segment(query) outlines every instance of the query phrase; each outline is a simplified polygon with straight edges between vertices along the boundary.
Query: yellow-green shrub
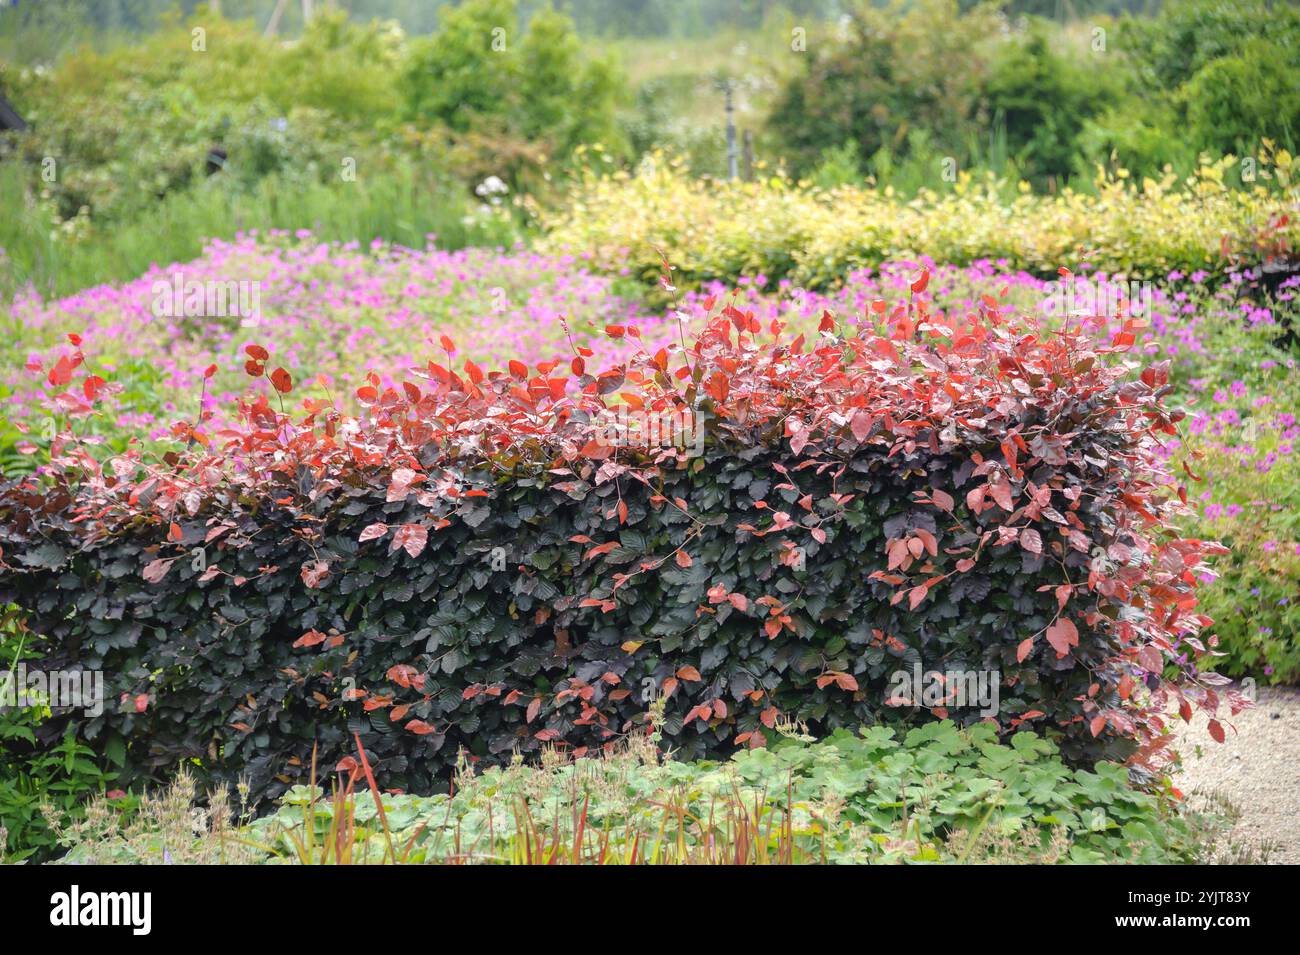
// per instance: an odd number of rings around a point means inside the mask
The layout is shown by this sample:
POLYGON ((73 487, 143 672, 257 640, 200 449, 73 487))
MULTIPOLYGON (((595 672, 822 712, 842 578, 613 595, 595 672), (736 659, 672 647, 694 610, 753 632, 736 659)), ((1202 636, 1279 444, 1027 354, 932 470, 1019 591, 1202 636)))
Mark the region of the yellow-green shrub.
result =
POLYGON ((1195 175, 1180 183, 1172 173, 1158 181, 1132 182, 1125 171, 1098 175, 1095 194, 1068 190, 1049 196, 1031 193, 1023 183, 1018 191, 995 179, 976 181, 964 173, 947 193, 925 190, 909 200, 891 190, 855 185, 823 190, 777 176, 753 182, 722 182, 689 177, 683 163, 652 155, 637 171, 584 176, 561 210, 537 212, 547 233, 540 243, 546 251, 569 251, 607 271, 629 270, 651 283, 660 273, 659 249, 672 260, 682 285, 761 274, 811 288, 825 287, 858 267, 923 255, 955 265, 982 258, 1005 259, 1014 268, 1050 274, 1063 264, 1145 277, 1163 276, 1172 269, 1222 271, 1231 263, 1224 250, 1251 260, 1300 236, 1296 213, 1300 203, 1300 187, 1292 180, 1296 161, 1288 152, 1268 152, 1257 168, 1261 181, 1243 189, 1224 179, 1237 161, 1234 156, 1203 163, 1195 175))

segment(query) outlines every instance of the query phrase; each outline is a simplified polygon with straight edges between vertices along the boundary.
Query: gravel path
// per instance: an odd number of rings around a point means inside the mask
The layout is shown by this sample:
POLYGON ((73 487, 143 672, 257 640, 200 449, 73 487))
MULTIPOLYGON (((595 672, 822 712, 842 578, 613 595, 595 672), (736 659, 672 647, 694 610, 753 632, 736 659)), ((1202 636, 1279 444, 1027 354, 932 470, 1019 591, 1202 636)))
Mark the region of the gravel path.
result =
POLYGON ((1236 735, 1225 721, 1228 737, 1223 745, 1213 742, 1205 728, 1207 718, 1199 712, 1180 732, 1179 749, 1184 759, 1184 773, 1174 781, 1194 805, 1205 805, 1239 815, 1231 829, 1218 843, 1215 861, 1262 862, 1300 865, 1300 687, 1259 688, 1256 706, 1231 719, 1236 735))

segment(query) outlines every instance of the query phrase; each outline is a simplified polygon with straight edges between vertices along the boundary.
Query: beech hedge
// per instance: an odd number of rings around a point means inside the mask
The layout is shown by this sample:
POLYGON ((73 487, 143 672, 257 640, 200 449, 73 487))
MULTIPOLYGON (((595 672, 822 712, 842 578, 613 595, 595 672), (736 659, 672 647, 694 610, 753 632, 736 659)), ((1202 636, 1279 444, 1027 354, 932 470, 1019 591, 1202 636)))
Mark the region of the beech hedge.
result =
MULTIPOLYGON (((485 373, 468 360, 456 371, 453 344, 399 388, 360 387, 357 416, 311 398, 287 410, 293 383, 262 345, 248 345, 246 371, 259 381, 240 405, 240 426, 175 425, 178 449, 156 459, 137 449, 103 463, 69 432, 56 438, 47 467, 0 490, 0 601, 18 605, 48 667, 103 670, 112 694, 102 715, 56 710, 55 732, 69 725, 139 781, 163 777, 187 759, 217 778, 247 780, 254 800, 273 796, 362 744, 383 787, 425 793, 445 786, 460 751, 494 762, 556 746, 578 754, 645 727, 652 698, 665 698, 664 742, 684 757, 719 756, 795 726, 814 735, 865 724, 988 720, 1005 734, 1028 728, 1060 737, 1063 755, 1077 765, 1112 757, 1150 768, 1159 762, 1170 712, 1238 707, 1201 671, 1195 572, 1217 545, 1179 537, 1170 524, 1187 494, 1156 453, 1159 438, 1176 433, 1181 413, 1164 407, 1165 368, 1131 374, 1119 359, 1135 337, 1131 320, 1112 340, 1086 322, 1052 331, 1004 314, 992 297, 967 316, 930 314, 921 274, 906 303, 876 302, 863 320, 845 325, 828 314, 814 342, 765 327, 730 303, 708 300, 707 328, 696 340, 592 375, 578 346, 571 360, 485 373), (1001 708, 991 717, 957 699, 911 707, 890 696, 890 675, 919 661, 926 670, 997 671, 1001 708), (640 424, 657 416, 685 424, 700 440, 652 446, 640 424)), ((88 417, 104 380, 88 376, 74 335, 60 408, 88 417)), ((609 327, 609 335, 638 337, 637 328, 609 327)))

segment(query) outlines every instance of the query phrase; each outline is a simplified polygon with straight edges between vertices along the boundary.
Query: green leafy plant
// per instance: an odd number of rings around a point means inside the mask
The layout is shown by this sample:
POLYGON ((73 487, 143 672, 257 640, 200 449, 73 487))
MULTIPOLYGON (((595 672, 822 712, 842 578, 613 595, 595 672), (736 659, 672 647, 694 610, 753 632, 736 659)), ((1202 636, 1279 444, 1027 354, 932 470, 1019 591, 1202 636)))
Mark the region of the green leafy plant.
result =
POLYGON ((35 666, 38 656, 30 651, 29 634, 19 625, 12 609, 5 613, 0 636, 0 831, 7 837, 0 840, 0 858, 6 861, 45 860, 52 854, 57 842, 52 824, 80 816, 83 801, 91 794, 103 792, 115 779, 116 774, 103 768, 104 759, 83 740, 76 739, 74 728, 69 726, 56 733, 50 733, 49 709, 39 701, 20 706, 9 704, 11 695, 16 702, 20 688, 15 685, 17 665, 31 661, 35 666))
POLYGON ((254 820, 232 820, 228 800, 216 793, 197 833, 188 808, 193 779, 184 773, 167 793, 146 797, 140 811, 122 823, 105 803, 89 811, 90 823, 60 831, 69 863, 134 863, 166 861, 187 862, 235 861, 298 864, 505 864, 510 865, 908 863, 1173 863, 1203 861, 1222 820, 1186 809, 1168 787, 1149 792, 1133 787, 1123 766, 1102 762, 1093 771, 1069 768, 1051 743, 1027 731, 1001 742, 990 724, 959 729, 946 720, 901 735, 885 727, 839 732, 816 744, 801 740, 792 728, 771 749, 743 751, 725 761, 683 762, 660 755, 653 734, 639 733, 611 752, 576 760, 548 750, 538 765, 519 760, 478 771, 468 758, 459 762, 451 794, 420 796, 380 792, 354 755, 340 761, 328 792, 313 781, 287 792, 270 813, 254 820), (370 793, 356 792, 363 778, 370 793))

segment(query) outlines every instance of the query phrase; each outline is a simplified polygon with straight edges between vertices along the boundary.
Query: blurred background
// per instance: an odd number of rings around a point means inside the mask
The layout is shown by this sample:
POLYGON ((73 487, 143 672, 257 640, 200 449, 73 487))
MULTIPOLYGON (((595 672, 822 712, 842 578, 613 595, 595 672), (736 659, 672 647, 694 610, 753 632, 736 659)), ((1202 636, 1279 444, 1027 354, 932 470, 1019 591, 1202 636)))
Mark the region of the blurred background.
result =
POLYGON ((957 171, 995 174, 1007 190, 1089 190, 1100 168, 1138 177, 1191 173, 1202 154, 1253 156, 1265 139, 1292 151, 1300 119, 1300 13, 1294 4, 1247 0, 1055 0, 856 2, 849 0, 411 0, 0 0, 0 293, 30 284, 47 295, 138 274, 150 264, 194 257, 207 236, 227 237, 250 225, 313 228, 325 238, 384 238, 418 247, 431 232, 444 247, 507 242, 533 228, 537 210, 562 201, 581 171, 622 169, 657 151, 680 160, 698 177, 787 175, 824 188, 854 182, 888 186, 901 194, 953 188, 957 171))

